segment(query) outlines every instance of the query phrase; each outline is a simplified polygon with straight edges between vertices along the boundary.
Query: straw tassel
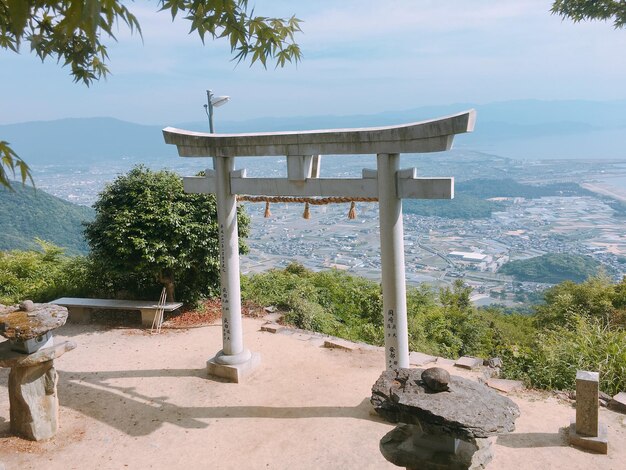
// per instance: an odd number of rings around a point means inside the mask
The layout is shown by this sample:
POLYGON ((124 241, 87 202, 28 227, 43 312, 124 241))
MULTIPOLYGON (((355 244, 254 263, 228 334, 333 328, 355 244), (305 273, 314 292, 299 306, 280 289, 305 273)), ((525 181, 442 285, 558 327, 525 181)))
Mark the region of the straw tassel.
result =
POLYGON ((271 215, 270 206, 270 202, 268 201, 266 201, 265 209, 264 218, 269 218, 271 215))
POLYGON ((305 210, 304 208, 303 218, 306 219, 310 219, 310 210, 309 203, 308 200, 305 204, 305 210))
POLYGON ((355 201, 351 201, 350 210, 349 209, 348 219, 352 220, 357 218, 356 210, 356 206, 355 201))

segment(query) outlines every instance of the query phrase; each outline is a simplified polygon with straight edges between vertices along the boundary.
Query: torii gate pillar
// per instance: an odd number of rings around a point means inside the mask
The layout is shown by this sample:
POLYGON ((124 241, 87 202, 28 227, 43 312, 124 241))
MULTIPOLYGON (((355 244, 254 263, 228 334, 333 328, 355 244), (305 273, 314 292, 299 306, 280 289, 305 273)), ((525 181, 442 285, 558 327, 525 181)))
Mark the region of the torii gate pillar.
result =
POLYGON ((222 308, 222 323, 223 349, 212 358, 207 361, 208 374, 228 379, 233 382, 238 383, 246 373, 255 368, 260 362, 260 355, 244 348, 242 327, 241 304, 239 251, 236 195, 231 193, 230 182, 230 174, 234 169, 235 159, 232 157, 214 158, 214 172, 216 195, 219 242, 220 274, 220 284, 222 308))
POLYGON ((402 208, 402 203, 397 194, 396 184, 400 161, 400 154, 377 154, 377 177, 378 185, 382 288, 386 359, 387 369, 404 368, 409 368, 408 330, 407 321, 406 290, 402 208))

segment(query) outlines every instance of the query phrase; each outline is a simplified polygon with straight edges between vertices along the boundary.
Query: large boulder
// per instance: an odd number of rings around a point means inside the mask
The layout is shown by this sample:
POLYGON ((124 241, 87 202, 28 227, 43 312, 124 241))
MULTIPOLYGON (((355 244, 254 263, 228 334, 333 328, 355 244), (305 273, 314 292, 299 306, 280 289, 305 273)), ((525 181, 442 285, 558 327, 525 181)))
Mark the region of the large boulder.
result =
POLYGON ((449 435, 460 439, 471 440, 513 431, 515 419, 519 416, 519 408, 513 401, 498 394, 482 384, 456 376, 451 376, 447 391, 435 392, 427 387, 421 379, 423 369, 397 369, 383 372, 372 388, 371 402, 378 414, 391 422, 400 422, 410 424, 419 424, 426 433, 449 435))

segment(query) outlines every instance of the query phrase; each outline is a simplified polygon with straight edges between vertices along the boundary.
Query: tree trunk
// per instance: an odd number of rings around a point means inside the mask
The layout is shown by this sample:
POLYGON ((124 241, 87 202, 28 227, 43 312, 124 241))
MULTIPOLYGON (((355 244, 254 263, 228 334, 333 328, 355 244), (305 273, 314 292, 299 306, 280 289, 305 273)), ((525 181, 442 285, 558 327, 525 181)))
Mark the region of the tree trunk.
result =
POLYGON ((166 289, 166 296, 167 294, 166 300, 169 302, 175 302, 175 284, 171 276, 160 274, 159 277, 159 281, 166 289))

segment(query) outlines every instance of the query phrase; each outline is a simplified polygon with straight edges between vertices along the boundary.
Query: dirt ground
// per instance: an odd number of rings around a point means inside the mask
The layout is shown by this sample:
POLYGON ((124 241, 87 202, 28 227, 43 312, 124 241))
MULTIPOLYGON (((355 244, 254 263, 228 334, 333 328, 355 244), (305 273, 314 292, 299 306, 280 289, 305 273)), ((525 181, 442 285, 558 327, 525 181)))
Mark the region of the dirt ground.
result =
MULTIPOLYGON (((248 348, 261 354, 262 366, 243 384, 230 384, 206 377, 205 361, 222 347, 220 324, 200 328, 165 330, 158 337, 140 329, 92 325, 66 325, 58 331, 55 341, 74 340, 79 346, 56 361, 59 374, 60 430, 52 440, 37 443, 22 440, 9 434, 8 369, 0 369, 0 470, 53 469, 302 469, 379 469, 398 468, 385 461, 378 449, 379 439, 394 427, 371 414, 370 389, 384 366, 383 350, 344 351, 321 348, 320 341, 301 334, 288 335, 259 332, 263 320, 246 318, 244 322, 244 338, 248 348)), ((626 416, 601 408, 600 417, 609 427, 609 455, 596 455, 567 445, 565 430, 576 413, 571 404, 544 392, 526 391, 510 395, 522 410, 514 433, 495 438, 494 457, 488 469, 607 469, 624 470, 626 459, 626 416)))

